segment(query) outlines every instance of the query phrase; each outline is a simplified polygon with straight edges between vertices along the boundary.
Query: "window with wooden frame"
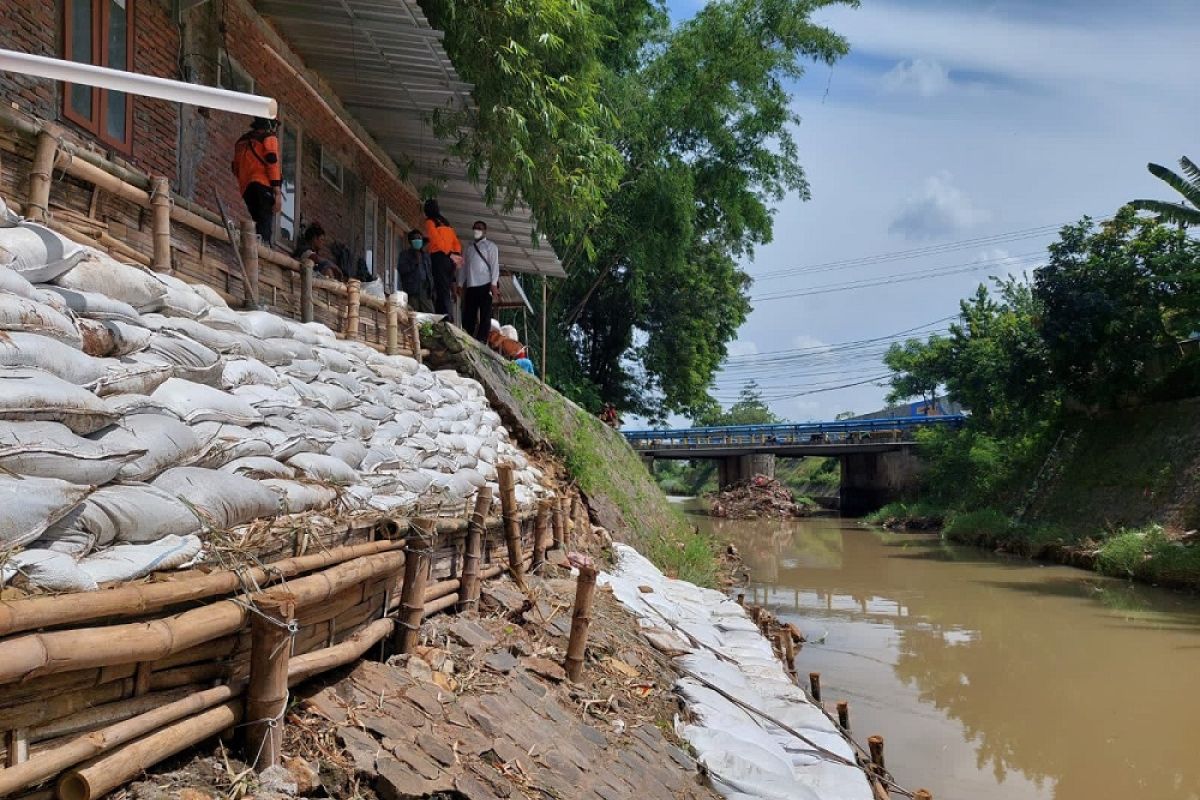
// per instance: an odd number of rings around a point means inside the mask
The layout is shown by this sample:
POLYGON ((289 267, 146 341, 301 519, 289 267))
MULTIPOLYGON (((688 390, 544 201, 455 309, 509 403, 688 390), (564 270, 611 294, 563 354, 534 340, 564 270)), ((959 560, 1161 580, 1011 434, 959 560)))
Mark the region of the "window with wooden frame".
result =
POLYGON ((341 164, 333 153, 329 151, 322 145, 320 149, 319 170, 322 178, 339 192, 343 191, 343 169, 341 164))
MULTIPOLYGON (((63 7, 64 58, 75 62, 129 71, 133 69, 134 37, 134 0, 64 0, 63 7)), ((132 141, 133 98, 126 93, 64 82, 63 89, 63 116, 92 133, 102 141, 124 152, 130 152, 132 141)))
POLYGON ((374 194, 368 191, 365 198, 364 243, 364 257, 369 273, 377 277, 379 274, 376 270, 374 257, 376 248, 377 232, 378 202, 374 194))
POLYGON ((298 237, 298 203, 300 172, 300 150, 302 137, 298 128, 285 120, 278 130, 280 149, 282 182, 281 187, 281 207, 278 217, 277 229, 282 240, 290 244, 295 244, 298 237))

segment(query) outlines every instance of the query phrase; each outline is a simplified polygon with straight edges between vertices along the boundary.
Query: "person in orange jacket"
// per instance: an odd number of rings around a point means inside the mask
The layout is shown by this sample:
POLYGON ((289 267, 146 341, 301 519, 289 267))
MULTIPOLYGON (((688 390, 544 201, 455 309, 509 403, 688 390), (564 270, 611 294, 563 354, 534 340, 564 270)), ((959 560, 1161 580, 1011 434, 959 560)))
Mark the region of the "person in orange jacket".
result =
POLYGON ((430 255, 433 275, 434 293, 433 301, 435 313, 445 315, 452 320, 454 303, 452 294, 457 270, 462 260, 462 247, 454 230, 441 212, 437 200, 427 199, 423 208, 425 215, 424 229, 426 248, 430 255))
POLYGON ((280 211, 282 203, 282 177, 279 139, 277 133, 278 121, 256 117, 251 124, 251 129, 236 141, 231 169, 238 180, 238 186, 260 238, 268 245, 273 241, 275 215, 280 211))

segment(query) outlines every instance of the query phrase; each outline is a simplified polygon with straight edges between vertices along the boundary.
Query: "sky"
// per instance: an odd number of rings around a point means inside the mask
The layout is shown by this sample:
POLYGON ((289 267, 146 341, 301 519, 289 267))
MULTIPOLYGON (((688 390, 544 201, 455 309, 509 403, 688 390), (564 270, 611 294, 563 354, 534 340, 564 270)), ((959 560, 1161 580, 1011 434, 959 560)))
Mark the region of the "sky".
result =
MULTIPOLYGON (((794 108, 802 120, 795 133, 813 197, 808 203, 790 196, 776 207, 775 238, 743 265, 755 282, 750 292, 754 310, 730 347, 730 357, 713 393, 728 406, 748 378, 757 379, 774 412, 787 420, 821 420, 846 410, 864 413, 884 406, 882 351, 895 333, 943 330, 962 299, 990 276, 1027 272, 1039 263, 1057 228, 1086 214, 1101 218, 1135 197, 1173 199, 1171 191, 1145 171, 1149 161, 1175 166, 1180 156, 1200 157, 1200 103, 1196 102, 1194 75, 1200 64, 1194 33, 1200 29, 1200 0, 863 0, 860 9, 833 5, 813 18, 848 38, 852 53, 832 68, 816 64, 792 87, 794 108)), ((668 0, 673 19, 684 19, 700 8, 700 0, 668 0)))

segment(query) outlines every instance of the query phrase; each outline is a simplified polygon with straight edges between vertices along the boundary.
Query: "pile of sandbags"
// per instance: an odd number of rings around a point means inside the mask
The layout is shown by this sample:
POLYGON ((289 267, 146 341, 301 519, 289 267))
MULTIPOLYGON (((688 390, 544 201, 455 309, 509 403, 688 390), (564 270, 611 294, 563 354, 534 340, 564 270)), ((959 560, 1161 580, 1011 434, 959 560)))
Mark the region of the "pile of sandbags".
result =
POLYGON ((0 567, 0 586, 10 581, 56 590, 80 590, 191 562, 201 555, 208 534, 285 514, 317 512, 328 516, 367 510, 406 514, 443 507, 459 508, 484 485, 496 486, 498 462, 514 464, 519 505, 530 506, 546 493, 539 473, 513 444, 478 383, 452 372, 433 372, 409 357, 383 355, 362 343, 341 341, 324 325, 299 323, 262 311, 236 311, 210 289, 119 262, 98 251, 78 246, 41 226, 0 221, 0 551, 11 554, 0 567))

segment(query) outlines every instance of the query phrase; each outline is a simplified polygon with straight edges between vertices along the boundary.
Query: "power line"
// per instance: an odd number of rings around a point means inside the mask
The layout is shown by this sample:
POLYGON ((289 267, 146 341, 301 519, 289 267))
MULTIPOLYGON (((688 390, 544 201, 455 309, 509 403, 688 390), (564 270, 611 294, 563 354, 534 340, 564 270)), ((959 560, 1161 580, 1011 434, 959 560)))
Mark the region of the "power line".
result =
POLYGON ((824 344, 746 354, 739 356, 727 357, 725 363, 755 360, 779 355, 809 353, 821 353, 834 351, 853 346, 892 340, 923 329, 955 319, 959 315, 955 314, 893 333, 881 336, 835 343, 824 344))

